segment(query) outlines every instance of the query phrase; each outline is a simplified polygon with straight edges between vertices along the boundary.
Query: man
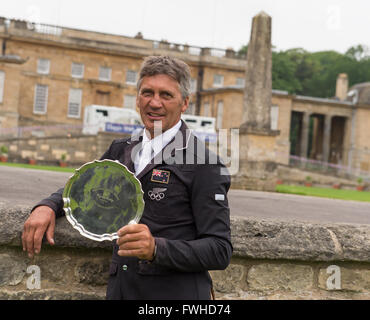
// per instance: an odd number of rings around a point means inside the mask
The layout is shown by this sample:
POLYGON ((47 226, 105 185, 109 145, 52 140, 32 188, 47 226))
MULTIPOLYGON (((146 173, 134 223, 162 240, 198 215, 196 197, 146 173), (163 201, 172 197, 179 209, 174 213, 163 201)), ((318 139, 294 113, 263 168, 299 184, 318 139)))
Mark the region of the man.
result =
MULTIPOLYGON (((130 224, 121 228, 118 232, 119 237, 113 247, 113 254, 107 290, 107 299, 211 299, 212 283, 208 270, 226 268, 230 261, 232 251, 227 193, 230 185, 230 177, 221 173, 221 169, 225 169, 218 159, 210 165, 209 156, 197 153, 202 143, 192 135, 181 120, 181 113, 187 109, 189 102, 190 73, 187 65, 180 60, 166 56, 151 56, 144 61, 138 83, 137 103, 145 129, 139 138, 114 140, 101 159, 119 160, 140 179, 144 193, 145 209, 139 224, 130 224), (163 133, 158 132, 158 124, 163 133)), ((53 236, 55 225, 55 218, 63 215, 62 189, 37 204, 25 224, 22 238, 24 250, 31 256, 40 252, 42 238, 45 232, 49 243, 54 244, 53 236)))

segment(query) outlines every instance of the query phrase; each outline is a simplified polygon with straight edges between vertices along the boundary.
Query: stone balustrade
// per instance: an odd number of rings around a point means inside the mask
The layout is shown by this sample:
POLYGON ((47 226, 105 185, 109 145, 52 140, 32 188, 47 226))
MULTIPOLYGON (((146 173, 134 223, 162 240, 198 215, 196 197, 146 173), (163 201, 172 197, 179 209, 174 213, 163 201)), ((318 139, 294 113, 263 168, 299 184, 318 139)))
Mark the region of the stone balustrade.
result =
MULTIPOLYGON (((211 271, 217 299, 370 299, 370 225, 328 224, 312 224, 308 223, 251 219, 232 217, 231 221, 234 252, 231 263, 227 269, 222 271, 211 271)), ((22 250, 21 235, 24 221, 29 213, 30 207, 19 206, 7 207, 0 201, 0 299, 104 299, 111 255, 111 242, 97 242, 83 238, 63 217, 57 221, 55 236, 56 245, 52 247, 45 243, 40 254, 31 260, 22 250), (40 268, 40 289, 27 289, 34 266, 40 268)))

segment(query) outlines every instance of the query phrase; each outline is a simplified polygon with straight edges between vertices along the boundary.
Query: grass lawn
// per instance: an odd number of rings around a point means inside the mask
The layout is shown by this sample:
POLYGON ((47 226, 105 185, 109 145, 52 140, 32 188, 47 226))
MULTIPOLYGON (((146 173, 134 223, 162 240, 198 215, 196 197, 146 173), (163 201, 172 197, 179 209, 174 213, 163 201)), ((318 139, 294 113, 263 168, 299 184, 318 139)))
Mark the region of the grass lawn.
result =
POLYGON ((15 167, 31 169, 46 170, 50 171, 69 172, 74 172, 75 170, 74 168, 70 168, 55 166, 36 165, 32 165, 20 163, 0 162, 0 165, 4 166, 15 167))
POLYGON ((303 186, 285 185, 276 185, 276 192, 293 194, 311 196, 321 197, 346 200, 363 201, 370 202, 370 192, 366 191, 349 190, 345 190, 330 188, 308 187, 303 186))

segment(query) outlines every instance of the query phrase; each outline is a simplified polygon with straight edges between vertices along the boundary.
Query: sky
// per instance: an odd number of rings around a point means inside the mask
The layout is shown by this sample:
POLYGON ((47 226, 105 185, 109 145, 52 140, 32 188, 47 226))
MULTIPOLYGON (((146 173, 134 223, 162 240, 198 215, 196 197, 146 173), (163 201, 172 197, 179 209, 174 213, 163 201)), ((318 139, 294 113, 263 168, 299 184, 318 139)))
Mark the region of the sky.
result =
POLYGON ((133 37, 140 31, 147 40, 165 40, 176 43, 196 46, 238 50, 249 42, 252 18, 262 10, 272 17, 272 43, 276 50, 285 50, 293 48, 303 48, 311 52, 333 50, 343 53, 352 46, 360 44, 370 47, 370 1, 366 0, 102 0, 0 0, 0 16, 74 28, 128 36, 133 37))

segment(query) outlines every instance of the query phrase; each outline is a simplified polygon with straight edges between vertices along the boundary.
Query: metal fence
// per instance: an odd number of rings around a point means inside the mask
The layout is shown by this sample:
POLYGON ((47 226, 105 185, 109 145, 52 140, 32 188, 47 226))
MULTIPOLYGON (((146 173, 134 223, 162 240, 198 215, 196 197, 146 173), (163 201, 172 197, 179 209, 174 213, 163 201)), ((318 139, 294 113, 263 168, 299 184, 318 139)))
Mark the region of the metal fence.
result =
POLYGON ((362 170, 358 166, 352 167, 347 165, 330 163, 321 161, 320 160, 310 159, 292 155, 290 155, 289 160, 289 166, 319 173, 334 175, 348 179, 355 179, 362 178, 366 182, 370 182, 370 172, 362 170))

